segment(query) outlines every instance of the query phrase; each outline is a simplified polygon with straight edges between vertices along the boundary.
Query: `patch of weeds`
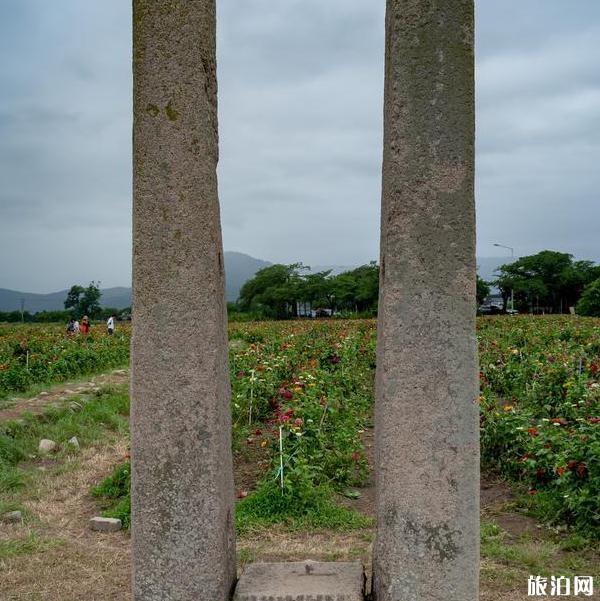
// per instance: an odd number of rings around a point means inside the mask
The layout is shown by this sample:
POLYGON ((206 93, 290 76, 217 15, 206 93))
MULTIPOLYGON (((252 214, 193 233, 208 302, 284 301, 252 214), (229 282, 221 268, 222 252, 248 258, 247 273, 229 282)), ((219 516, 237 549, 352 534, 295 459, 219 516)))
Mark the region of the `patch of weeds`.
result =
POLYGON ((61 541, 56 540, 42 539, 34 533, 30 533, 26 538, 16 539, 0 540, 0 560, 6 560, 18 556, 42 552, 55 545, 61 544, 61 541))
POLYGON ((129 461, 117 466, 111 475, 106 478, 97 486, 92 489, 92 494, 100 499, 104 507, 103 516, 117 518, 121 520, 124 529, 129 529, 131 518, 131 504, 130 495, 131 467, 129 461))
POLYGON ((14 500, 9 501, 7 500, 0 500, 0 516, 7 513, 14 511, 20 511, 25 518, 27 512, 21 504, 14 500))
POLYGON ((506 532, 493 522, 481 522, 481 557, 503 565, 501 570, 496 566, 483 564, 482 572, 488 580, 513 580, 512 572, 517 571, 521 573, 537 574, 548 577, 554 574, 572 576, 583 573, 593 573, 593 568, 596 558, 583 556, 581 552, 591 550, 591 542, 578 534, 574 534, 567 538, 557 542, 546 540, 536 540, 525 534, 515 541, 506 540, 506 532), (572 551, 578 553, 573 556, 572 551))
POLYGON ((589 539, 578 533, 574 533, 569 536, 560 542, 560 546, 563 551, 582 551, 588 549, 592 546, 592 543, 589 539))
POLYGON ((314 488, 300 495, 297 490, 289 489, 282 491, 273 481, 264 481, 255 492, 238 503, 236 509, 236 526, 238 533, 242 534, 260 528, 279 523, 292 530, 302 530, 323 528, 341 530, 363 529, 372 526, 373 519, 350 509, 337 505, 332 499, 332 491, 324 486, 314 488))
POLYGON ((254 562, 256 559, 256 555, 254 551, 250 549, 246 548, 240 548, 237 554, 237 559, 240 565, 243 566, 246 564, 254 562))

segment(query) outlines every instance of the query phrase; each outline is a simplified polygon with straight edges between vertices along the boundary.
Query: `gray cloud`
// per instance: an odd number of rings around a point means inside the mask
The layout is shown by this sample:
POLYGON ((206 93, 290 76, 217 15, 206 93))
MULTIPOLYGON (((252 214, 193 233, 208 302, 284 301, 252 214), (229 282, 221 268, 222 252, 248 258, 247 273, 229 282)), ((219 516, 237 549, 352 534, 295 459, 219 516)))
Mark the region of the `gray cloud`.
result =
MULTIPOLYGON (((382 123, 384 2, 297 0, 218 0, 218 42, 220 149, 219 180, 225 247, 274 261, 303 261, 309 264, 360 264, 378 256, 382 123)), ((89 1, 6 0, 0 8, 0 286, 43 292, 98 278, 107 286, 130 283, 131 124, 130 3, 119 0, 89 1)), ((600 259, 595 224, 600 222, 598 161, 600 156, 600 5, 594 0, 567 3, 562 0, 543 0, 477 2, 477 189, 479 254, 497 254, 493 241, 513 245, 518 255, 549 248, 571 251, 583 258, 600 259)))

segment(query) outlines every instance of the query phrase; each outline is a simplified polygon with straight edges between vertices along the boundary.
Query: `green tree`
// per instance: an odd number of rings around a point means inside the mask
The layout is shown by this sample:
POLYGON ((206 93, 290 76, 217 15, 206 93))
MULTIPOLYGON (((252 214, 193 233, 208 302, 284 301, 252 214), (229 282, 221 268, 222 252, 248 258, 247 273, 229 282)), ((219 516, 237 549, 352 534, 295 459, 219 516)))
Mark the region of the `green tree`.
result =
POLYGON ((476 283, 476 292, 477 304, 480 305, 484 302, 486 297, 490 294, 490 286, 488 282, 484 280, 477 274, 476 283))
POLYGON ((239 307, 244 311, 252 311, 265 316, 280 319, 297 316, 297 302, 301 294, 301 279, 300 271, 306 269, 301 263, 287 265, 277 264, 266 267, 258 271, 253 278, 247 281, 241 288, 238 303, 239 307))
POLYGON ((80 285, 73 285, 69 291, 66 299, 64 303, 65 309, 71 310, 75 317, 80 318, 84 315, 88 315, 91 318, 95 317, 100 311, 100 304, 101 292, 98 284, 92 281, 89 286, 85 288, 80 285))
POLYGON ((576 312, 581 315, 588 316, 593 316, 600 317, 600 277, 586 286, 580 299, 576 306, 576 312))
POLYGON ((376 262, 373 261, 366 265, 363 265, 353 270, 341 273, 334 279, 334 288, 337 301, 339 306, 349 311, 360 312, 376 312, 377 308, 379 292, 379 268, 376 262))
POLYGON ((521 311, 537 310, 554 313, 568 312, 568 307, 575 305, 581 294, 585 285, 597 277, 598 267, 589 261, 574 261, 571 254, 546 250, 534 255, 522 257, 513 263, 500 266, 498 278, 494 283, 501 289, 505 304, 513 290, 516 304, 521 311))

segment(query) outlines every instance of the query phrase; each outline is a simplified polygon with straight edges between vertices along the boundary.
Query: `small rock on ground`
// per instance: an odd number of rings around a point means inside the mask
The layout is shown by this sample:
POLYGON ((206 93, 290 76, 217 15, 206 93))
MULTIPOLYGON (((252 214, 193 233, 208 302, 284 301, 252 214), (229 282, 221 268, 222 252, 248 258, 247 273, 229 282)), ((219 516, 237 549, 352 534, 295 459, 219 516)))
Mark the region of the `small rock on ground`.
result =
POLYGON ((57 449, 57 444, 55 441, 48 439, 42 439, 39 443, 38 451, 41 453, 50 453, 57 449))
POLYGON ((113 518, 99 517, 92 517, 89 523, 91 529, 95 531, 106 532, 115 532, 121 530, 122 526, 122 523, 120 519, 113 518))
POLYGON ((74 436, 68 440, 68 443, 74 447, 78 449, 80 448, 80 445, 78 440, 76 436, 74 436))
POLYGON ((22 520, 22 512, 20 511, 13 511, 5 513, 1 516, 1 520, 0 521, 7 523, 14 523, 21 522, 22 520))

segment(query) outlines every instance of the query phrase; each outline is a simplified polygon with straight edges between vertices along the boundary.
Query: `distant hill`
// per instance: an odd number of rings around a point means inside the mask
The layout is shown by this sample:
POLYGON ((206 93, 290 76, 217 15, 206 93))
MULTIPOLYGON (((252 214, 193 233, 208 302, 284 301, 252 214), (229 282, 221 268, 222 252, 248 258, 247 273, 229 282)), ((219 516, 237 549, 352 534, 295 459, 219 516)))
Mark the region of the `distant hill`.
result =
POLYGON ((271 265, 271 263, 266 261, 260 260, 243 253, 229 251, 224 252, 225 263, 226 283, 226 297, 228 301, 233 301, 237 300, 241 288, 245 282, 253 277, 258 270, 271 265))
MULTIPOLYGON (((34 313, 42 311, 63 310, 68 290, 63 290, 47 294, 28 293, 0 288, 0 311, 15 311, 21 309, 21 299, 24 299, 24 307, 27 312, 34 313)), ((241 286, 260 269, 269 265, 269 262, 254 258, 243 253, 226 251, 224 255, 226 276, 226 295, 229 302, 237 299, 241 286)), ((101 306, 106 307, 121 309, 131 305, 131 287, 114 287, 102 289, 101 306)))

